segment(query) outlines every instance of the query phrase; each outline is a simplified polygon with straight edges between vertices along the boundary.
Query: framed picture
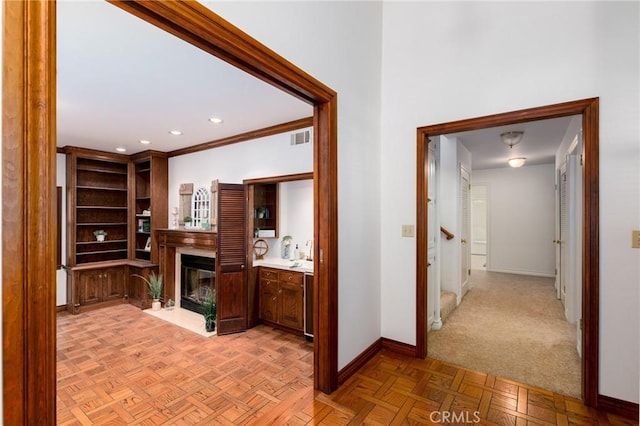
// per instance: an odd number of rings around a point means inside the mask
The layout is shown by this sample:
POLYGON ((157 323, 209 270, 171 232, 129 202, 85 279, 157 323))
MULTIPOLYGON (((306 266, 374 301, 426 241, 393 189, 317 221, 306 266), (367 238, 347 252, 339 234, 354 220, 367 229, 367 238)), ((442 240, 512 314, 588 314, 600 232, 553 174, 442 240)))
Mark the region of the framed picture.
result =
POLYGON ((148 237, 146 242, 144 250, 147 251, 151 251, 151 239, 152 238, 148 237))

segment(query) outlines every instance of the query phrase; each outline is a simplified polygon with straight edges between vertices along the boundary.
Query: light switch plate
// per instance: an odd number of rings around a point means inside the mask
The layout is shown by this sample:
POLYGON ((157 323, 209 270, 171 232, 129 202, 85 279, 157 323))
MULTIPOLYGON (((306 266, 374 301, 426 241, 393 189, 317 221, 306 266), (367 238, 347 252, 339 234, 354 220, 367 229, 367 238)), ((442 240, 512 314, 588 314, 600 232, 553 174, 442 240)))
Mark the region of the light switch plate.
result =
POLYGON ((414 227, 414 225, 402 225, 402 237, 414 237, 415 232, 414 227))
POLYGON ((632 248, 640 248, 640 230, 633 230, 632 233, 632 248))

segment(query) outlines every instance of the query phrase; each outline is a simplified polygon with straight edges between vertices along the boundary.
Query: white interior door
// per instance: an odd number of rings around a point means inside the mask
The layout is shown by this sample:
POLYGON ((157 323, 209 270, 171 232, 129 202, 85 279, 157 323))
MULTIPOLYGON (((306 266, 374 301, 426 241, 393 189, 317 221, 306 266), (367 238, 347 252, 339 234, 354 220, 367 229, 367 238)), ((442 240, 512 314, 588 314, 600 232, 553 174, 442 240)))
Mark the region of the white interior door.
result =
POLYGON ((461 275, 461 299, 470 288, 470 265, 471 261, 470 240, 470 224, 471 220, 470 209, 470 172, 461 166, 460 169, 460 189, 461 235, 460 233, 461 253, 460 257, 461 263, 460 269, 461 275))
POLYGON ((440 229, 440 225, 436 206, 438 182, 437 163, 437 140, 429 142, 427 171, 428 185, 428 201, 427 205, 428 223, 427 256, 428 307, 428 323, 430 327, 437 330, 441 328, 442 324, 440 316, 440 290, 437 257, 440 229))
POLYGON ((560 170, 559 193, 559 238, 556 242, 557 246, 559 260, 558 283, 560 299, 564 305, 566 300, 568 271, 568 255, 567 251, 568 231, 568 213, 567 174, 566 163, 564 163, 560 170))

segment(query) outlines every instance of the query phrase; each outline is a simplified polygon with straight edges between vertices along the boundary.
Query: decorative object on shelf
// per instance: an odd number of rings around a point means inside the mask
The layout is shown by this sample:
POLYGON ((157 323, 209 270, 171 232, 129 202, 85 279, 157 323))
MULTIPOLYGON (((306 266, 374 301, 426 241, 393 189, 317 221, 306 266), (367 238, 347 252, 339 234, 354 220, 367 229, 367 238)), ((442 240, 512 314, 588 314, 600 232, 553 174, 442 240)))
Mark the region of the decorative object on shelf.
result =
POLYGON ((191 225, 193 220, 191 216, 185 216, 184 219, 185 228, 191 228, 191 225))
POLYGON ((106 236, 108 235, 107 232, 101 229, 93 232, 94 236, 95 236, 97 241, 100 242, 106 241, 105 240, 106 236))
POLYGON ((263 219, 267 217, 268 217, 268 211, 266 207, 260 206, 255 209, 256 211, 256 217, 259 219, 263 219))
POLYGON ((142 211, 142 215, 147 216, 151 216, 151 212, 150 208, 142 211))
POLYGON ((202 301, 203 314, 205 322, 205 328, 207 332, 211 332, 215 331, 216 324, 217 310, 216 304, 215 291, 207 287, 206 293, 202 301))
POLYGON ((146 282, 148 286, 149 292, 149 296, 153 299, 152 306, 152 310, 156 311, 161 309, 161 305, 160 298, 162 293, 163 281, 163 277, 161 273, 157 275, 153 270, 149 275, 148 279, 138 274, 133 274, 133 276, 137 276, 146 282))
POLYGON ((148 251, 147 252, 151 251, 151 237, 148 237, 145 246, 144 251, 148 251))
POLYGON ((178 221, 177 217, 179 212, 178 209, 178 207, 173 207, 171 213, 173 217, 172 222, 171 228, 173 229, 177 229, 178 227, 178 221))
POLYGON ((260 233, 260 229, 259 227, 255 227, 254 230, 254 238, 258 238, 260 233))
POLYGON ((256 257, 257 260, 262 260, 266 254, 268 252, 269 248, 267 241, 263 239, 258 239, 254 242, 253 247, 254 253, 256 257))
POLYGON ((292 243, 292 237, 289 235, 287 235, 282 238, 281 249, 281 258, 284 259, 289 259, 290 255, 290 247, 292 243))
POLYGON ((201 228, 204 230, 209 230, 211 227, 208 221, 207 220, 203 220, 201 223, 201 228))

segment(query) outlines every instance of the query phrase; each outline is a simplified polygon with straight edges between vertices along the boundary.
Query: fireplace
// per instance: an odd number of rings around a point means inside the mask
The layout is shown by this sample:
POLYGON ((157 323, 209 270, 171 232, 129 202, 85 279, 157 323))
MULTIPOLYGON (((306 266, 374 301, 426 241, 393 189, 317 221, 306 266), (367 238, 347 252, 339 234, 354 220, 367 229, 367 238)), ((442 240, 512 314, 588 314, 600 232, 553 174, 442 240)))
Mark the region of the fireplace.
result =
POLYGON ((180 307, 202 314, 202 301, 209 291, 215 291, 215 259, 211 257, 206 257, 187 254, 181 254, 181 274, 180 297, 180 307))

